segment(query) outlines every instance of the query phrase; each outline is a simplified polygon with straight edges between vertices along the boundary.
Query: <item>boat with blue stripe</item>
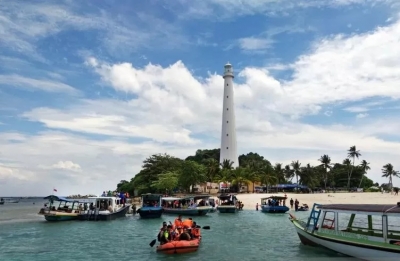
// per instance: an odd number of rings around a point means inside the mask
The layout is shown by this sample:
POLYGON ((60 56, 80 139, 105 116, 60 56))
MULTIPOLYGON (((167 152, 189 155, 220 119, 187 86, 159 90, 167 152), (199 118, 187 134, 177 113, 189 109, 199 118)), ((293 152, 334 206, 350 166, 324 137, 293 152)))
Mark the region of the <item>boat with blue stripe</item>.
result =
POLYGON ((144 219, 151 218, 158 218, 162 217, 163 209, 161 205, 161 199, 163 195, 159 194, 155 194, 147 193, 148 194, 143 194, 141 197, 141 206, 137 211, 139 214, 141 218, 146 218, 144 219))
POLYGON ((45 203, 45 207, 41 208, 38 214, 44 216, 45 220, 52 222, 61 221, 67 221, 74 220, 78 219, 80 212, 80 207, 83 202, 73 199, 68 199, 64 197, 61 197, 53 195, 50 195, 44 198, 45 199, 49 200, 49 207, 45 203), (54 206, 58 203, 58 207, 54 206))
POLYGON ((269 196, 271 197, 262 198, 261 201, 261 211, 265 213, 285 213, 290 210, 289 209, 286 205, 286 201, 287 197, 281 196, 269 196))

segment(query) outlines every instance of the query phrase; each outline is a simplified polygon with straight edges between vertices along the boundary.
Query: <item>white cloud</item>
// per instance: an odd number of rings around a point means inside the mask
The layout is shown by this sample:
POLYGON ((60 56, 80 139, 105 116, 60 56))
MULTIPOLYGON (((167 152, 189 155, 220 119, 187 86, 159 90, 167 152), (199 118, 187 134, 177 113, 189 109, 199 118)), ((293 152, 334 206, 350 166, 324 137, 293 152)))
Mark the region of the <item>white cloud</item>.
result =
MULTIPOLYGON (((89 193, 99 193, 106 189, 112 189, 119 180, 131 178, 140 169, 142 160, 151 154, 166 152, 179 157, 186 157, 200 148, 215 148, 219 146, 222 107, 223 79, 220 75, 210 73, 206 78, 197 77, 181 60, 169 66, 163 66, 150 63, 143 68, 128 62, 117 63, 107 62, 93 55, 86 60, 87 69, 94 71, 108 88, 128 94, 130 98, 123 101, 110 99, 76 99, 73 104, 60 108, 51 108, 45 105, 27 111, 21 115, 25 119, 42 124, 53 131, 45 131, 29 135, 15 132, 0 133, 0 164, 1 192, 14 193, 16 187, 27 193, 39 195, 45 193, 45 188, 57 187, 62 194, 89 193)), ((329 154, 334 162, 341 162, 346 156, 346 149, 356 144, 367 161, 371 162, 371 178, 382 182, 380 170, 385 163, 392 162, 398 170, 396 163, 400 155, 400 142, 384 140, 383 135, 400 133, 400 125, 388 117, 377 122, 372 116, 344 125, 313 125, 301 123, 301 116, 320 113, 330 114, 334 103, 346 103, 377 97, 399 99, 400 70, 396 64, 400 59, 399 43, 400 21, 362 35, 334 36, 316 41, 309 52, 299 57, 292 65, 276 65, 269 68, 290 68, 295 72, 285 81, 279 81, 272 76, 267 68, 246 67, 235 74, 241 84, 235 84, 235 96, 237 119, 239 153, 257 152, 274 162, 288 163, 293 160, 315 164, 322 154, 329 154)), ((44 27, 39 33, 40 27, 37 23, 32 32, 21 32, 20 40, 56 33, 58 29, 44 27)), ((66 86, 54 81, 34 83, 47 91, 64 91, 66 86)), ((26 78, 17 78, 21 85, 33 87, 26 78)), ((247 7, 250 11, 261 2, 248 1, 247 7)), ((367 112, 353 107, 345 109, 350 112, 363 113, 367 112)), ((377 105, 360 104, 360 108, 370 109, 377 105)))
POLYGON ((265 50, 269 48, 270 48, 273 43, 273 40, 265 38, 248 37, 246 38, 242 38, 238 40, 239 45, 242 50, 256 51, 261 50, 265 50))
POLYGON ((73 30, 78 31, 91 31, 99 34, 98 38, 103 46, 111 53, 131 53, 139 47, 148 47, 156 43, 153 40, 164 39, 163 47, 168 48, 175 47, 188 42, 183 35, 179 32, 179 28, 165 21, 144 13, 129 13, 131 16, 123 17, 119 15, 121 19, 115 19, 114 15, 101 8, 92 7, 85 9, 83 4, 72 3, 56 1, 43 3, 36 3, 32 4, 25 1, 12 1, 0 6, 0 46, 30 57, 42 62, 49 62, 37 51, 37 43, 41 40, 59 33, 63 31, 73 30))
POLYGON ((360 113, 356 115, 356 118, 360 119, 363 118, 367 117, 370 115, 367 113, 360 113))
POLYGON ((285 0, 284 3, 280 0, 250 0, 242 1, 220 0, 207 0, 194 2, 189 5, 186 5, 186 1, 180 1, 185 11, 178 9, 181 17, 190 18, 203 18, 220 20, 235 17, 248 15, 263 14, 273 16, 279 14, 287 15, 286 11, 309 8, 330 7, 336 8, 337 7, 343 7, 351 5, 358 5, 367 6, 377 4, 385 4, 394 7, 398 0, 372 0, 368 1, 362 0, 337 0, 333 1, 329 0, 285 0))
POLYGON ((6 86, 23 88, 28 89, 35 89, 44 91, 49 92, 59 92, 73 94, 77 94, 80 92, 73 87, 63 83, 49 80, 41 79, 34 79, 25 77, 18 75, 12 74, 14 75, 0 75, 0 85, 6 86))

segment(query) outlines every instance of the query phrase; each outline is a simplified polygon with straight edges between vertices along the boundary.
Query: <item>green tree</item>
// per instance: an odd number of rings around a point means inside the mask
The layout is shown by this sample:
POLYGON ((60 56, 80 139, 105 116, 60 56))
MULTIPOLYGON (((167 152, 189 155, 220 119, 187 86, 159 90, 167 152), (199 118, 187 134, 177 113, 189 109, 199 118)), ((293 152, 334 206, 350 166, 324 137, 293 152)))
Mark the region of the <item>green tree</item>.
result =
POLYGON ((276 163, 274 167, 274 172, 277 179, 278 184, 283 183, 281 184, 286 183, 284 168, 283 170, 282 165, 281 163, 276 163))
MULTIPOLYGON (((292 168, 294 174, 296 178, 296 182, 297 186, 298 186, 299 182, 298 178, 300 173, 301 163, 300 164, 298 160, 296 161, 292 161, 291 165, 290 165, 292 168)), ((297 193, 298 191, 298 187, 297 188, 297 193)))
POLYGON ((197 162, 188 160, 189 161, 184 161, 181 165, 181 169, 179 177, 179 183, 186 191, 190 191, 190 186, 192 189, 192 193, 195 185, 206 181, 206 168, 205 166, 198 163, 197 162))
POLYGON ((163 193, 167 191, 168 192, 172 192, 173 190, 174 189, 178 187, 179 177, 179 176, 178 172, 170 171, 169 172, 163 173, 158 175, 158 178, 155 182, 154 180, 151 186, 163 193))
POLYGON ((327 189, 328 173, 328 172, 331 168, 331 159, 328 155, 324 154, 317 160, 321 162, 320 166, 324 168, 325 171, 324 172, 323 178, 324 182, 324 186, 325 190, 327 189))
POLYGON ((361 188, 361 184, 363 180, 364 176, 365 174, 366 176, 367 171, 370 170, 369 164, 366 160, 362 160, 360 166, 362 169, 362 173, 363 171, 360 182, 358 187, 361 188))
POLYGON ((355 158, 357 158, 358 159, 361 154, 359 150, 357 150, 355 144, 353 147, 352 145, 348 151, 348 158, 352 158, 352 165, 351 169, 349 173, 348 179, 347 188, 350 189, 350 182, 354 167, 355 163, 355 158))
POLYGON ((389 186, 388 186, 391 191, 393 187, 392 177, 400 177, 400 175, 398 171, 394 170, 393 164, 389 163, 385 165, 384 165, 382 169, 382 170, 383 175, 381 176, 389 179, 389 186))

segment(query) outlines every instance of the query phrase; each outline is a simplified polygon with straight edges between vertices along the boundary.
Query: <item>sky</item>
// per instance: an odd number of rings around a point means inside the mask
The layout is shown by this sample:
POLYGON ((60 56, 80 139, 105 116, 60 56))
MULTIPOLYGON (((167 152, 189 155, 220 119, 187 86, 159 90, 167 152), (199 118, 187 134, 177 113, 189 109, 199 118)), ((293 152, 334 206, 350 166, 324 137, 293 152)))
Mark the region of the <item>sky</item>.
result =
MULTIPOLYGON (((362 155, 354 164, 366 159, 371 168, 367 175, 376 182, 383 183, 388 181, 381 177, 383 164, 391 163, 400 171, 400 105, 400 5, 397 0, 284 0, 229 0, 176 1, 162 0, 135 1, 127 0, 80 1, 57 0, 53 1, 1 1, 0 8, 0 194, 4 196, 34 196, 49 195, 55 187, 60 195, 100 193, 104 190, 114 189, 120 180, 130 180, 141 168, 142 161, 152 154, 165 153, 182 158, 195 154, 197 149, 211 149, 220 147, 223 88, 223 67, 228 61, 233 65, 235 73, 235 106, 239 154, 257 152, 273 163, 287 164, 297 159, 303 164, 317 165, 321 155, 328 154, 334 162, 343 162, 351 145, 356 145, 362 155)), ((400 180, 395 178, 394 185, 400 186, 400 180)))

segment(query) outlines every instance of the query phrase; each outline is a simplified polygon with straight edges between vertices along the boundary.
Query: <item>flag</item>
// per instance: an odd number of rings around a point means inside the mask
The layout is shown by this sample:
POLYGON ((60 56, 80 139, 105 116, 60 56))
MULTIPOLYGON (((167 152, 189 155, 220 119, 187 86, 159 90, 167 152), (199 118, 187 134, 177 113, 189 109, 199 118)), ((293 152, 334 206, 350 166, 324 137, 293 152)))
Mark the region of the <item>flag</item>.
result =
POLYGON ((57 192, 57 189, 54 188, 53 191, 56 192, 57 192))

